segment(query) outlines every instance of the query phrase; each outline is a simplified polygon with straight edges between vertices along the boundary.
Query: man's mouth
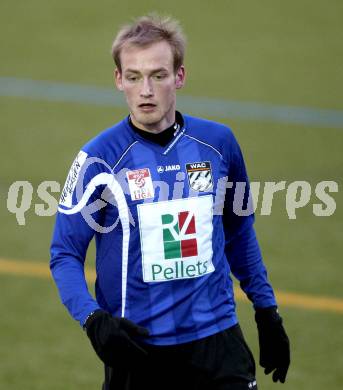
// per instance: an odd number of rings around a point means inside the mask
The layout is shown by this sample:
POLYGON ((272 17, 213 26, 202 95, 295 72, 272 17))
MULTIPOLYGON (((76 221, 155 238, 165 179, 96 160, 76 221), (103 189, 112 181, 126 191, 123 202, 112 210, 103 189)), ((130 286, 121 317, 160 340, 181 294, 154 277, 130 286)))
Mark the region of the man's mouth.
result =
POLYGON ((156 105, 152 103, 143 103, 138 106, 144 108, 147 107, 155 107, 156 105))
POLYGON ((156 104, 150 103, 143 103, 138 105, 139 109, 141 109, 143 111, 147 112, 152 111, 156 108, 156 104))

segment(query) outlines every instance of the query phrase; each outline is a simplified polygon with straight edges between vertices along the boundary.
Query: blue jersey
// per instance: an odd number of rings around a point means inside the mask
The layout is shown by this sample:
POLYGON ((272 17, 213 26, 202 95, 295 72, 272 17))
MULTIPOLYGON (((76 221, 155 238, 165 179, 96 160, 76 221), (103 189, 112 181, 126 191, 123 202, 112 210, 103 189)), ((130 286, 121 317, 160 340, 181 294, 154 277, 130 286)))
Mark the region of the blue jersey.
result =
MULTIPOLYGON (((254 216, 250 213, 237 213, 234 206, 236 183, 248 183, 244 161, 238 144, 230 129, 218 123, 184 115, 184 124, 165 147, 143 137, 133 130, 127 118, 101 133, 82 148, 72 165, 61 196, 51 248, 51 270, 62 300, 75 320, 82 325, 92 311, 101 308, 116 316, 123 316, 140 325, 149 329, 150 335, 145 341, 152 344, 171 345, 199 339, 223 330, 237 323, 231 273, 238 278, 244 291, 257 308, 276 305, 274 294, 265 269, 253 227, 254 216), (89 293, 84 275, 84 265, 87 247, 94 236, 96 243, 96 299, 89 293)), ((241 203, 247 204, 247 196, 243 196, 241 203)))

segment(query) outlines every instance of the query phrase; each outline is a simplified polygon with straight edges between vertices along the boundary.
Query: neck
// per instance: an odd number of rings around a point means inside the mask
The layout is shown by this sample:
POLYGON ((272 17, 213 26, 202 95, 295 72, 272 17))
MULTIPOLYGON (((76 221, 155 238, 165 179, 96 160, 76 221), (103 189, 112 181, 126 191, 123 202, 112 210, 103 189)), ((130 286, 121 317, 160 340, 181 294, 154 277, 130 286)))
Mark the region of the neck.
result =
POLYGON ((182 116, 179 112, 175 112, 175 122, 169 127, 160 132, 152 132, 140 129, 133 123, 131 118, 129 115, 129 123, 134 132, 135 132, 139 135, 145 139, 153 142, 158 144, 162 146, 166 146, 176 135, 183 126, 184 124, 182 116))

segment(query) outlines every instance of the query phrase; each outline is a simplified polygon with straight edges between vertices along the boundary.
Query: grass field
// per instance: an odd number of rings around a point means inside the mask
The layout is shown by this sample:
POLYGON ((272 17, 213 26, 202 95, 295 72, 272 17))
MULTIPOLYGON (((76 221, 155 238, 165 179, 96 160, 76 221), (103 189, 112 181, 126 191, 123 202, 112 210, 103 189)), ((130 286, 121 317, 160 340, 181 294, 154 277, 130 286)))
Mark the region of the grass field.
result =
MULTIPOLYGON (((243 1, 234 0, 173 2, 146 1, 118 2, 105 0, 97 3, 77 0, 73 2, 33 0, 29 2, 2 0, 0 16, 1 49, 0 78, 9 77, 108 88, 112 86, 112 62, 109 53, 112 39, 118 27, 133 17, 153 10, 173 15, 181 20, 188 38, 186 64, 189 78, 181 96, 277 106, 305 107, 343 111, 343 26, 343 3, 337 0, 243 1)), ((343 228, 342 194, 343 162, 343 127, 323 126, 239 117, 229 112, 224 118, 205 116, 226 123, 233 129, 242 147, 252 181, 308 181, 313 189, 317 183, 326 180, 338 182, 339 192, 332 195, 338 207, 331 217, 315 217, 311 205, 318 202, 313 192, 309 205, 297 211, 297 219, 289 220, 285 207, 285 191, 276 194, 270 217, 260 215, 260 203, 257 208, 256 228, 271 280, 276 289, 286 292, 310 295, 314 298, 323 296, 343 300, 342 276, 343 228)), ((1 164, 0 175, 0 258, 19 260, 28 264, 33 261, 48 265, 50 241, 54 217, 38 217, 34 211, 34 204, 43 202, 34 193, 24 226, 19 226, 15 217, 6 207, 8 189, 13 182, 19 180, 31 182, 35 191, 42 181, 51 180, 63 185, 66 173, 79 147, 104 128, 121 119, 127 113, 124 107, 61 101, 48 101, 43 98, 20 98, 0 93, 1 164)), ((102 369, 85 335, 60 304, 57 291, 51 279, 37 275, 15 275, 0 271, 1 307, 0 389, 13 390, 58 390, 99 389, 102 378, 102 369)), ((295 390, 339 388, 343 380, 343 341, 342 312, 318 310, 284 304, 280 308, 292 343, 292 362, 287 383, 281 388, 295 390)), ((242 326, 258 361, 257 337, 251 306, 239 300, 238 311, 242 326)), ((257 377, 260 389, 269 390, 279 388, 258 368, 257 377)), ((90 249, 88 262, 92 267, 94 248, 90 249)))

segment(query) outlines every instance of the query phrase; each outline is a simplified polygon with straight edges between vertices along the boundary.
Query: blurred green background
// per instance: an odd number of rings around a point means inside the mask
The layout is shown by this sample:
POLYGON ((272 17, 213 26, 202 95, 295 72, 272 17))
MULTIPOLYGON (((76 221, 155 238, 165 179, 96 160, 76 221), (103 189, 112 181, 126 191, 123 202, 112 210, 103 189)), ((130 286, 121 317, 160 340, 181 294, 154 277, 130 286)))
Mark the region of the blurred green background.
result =
MULTIPOLYGON (((133 17, 153 11, 169 14, 180 20, 188 37, 188 46, 186 59, 187 83, 180 95, 240 102, 250 102, 319 109, 343 110, 343 4, 340 0, 240 1, 236 0, 200 1, 90 1, 43 0, 17 1, 2 0, 0 16, 1 52, 0 77, 27 79, 111 88, 113 67, 110 50, 112 40, 118 28, 133 17)), ((256 229, 273 286, 281 291, 343 299, 342 279, 343 219, 341 186, 343 169, 343 127, 318 126, 239 117, 228 112, 225 118, 207 117, 227 124, 233 129, 243 149, 251 180, 256 181, 305 180, 311 184, 313 191, 310 204, 297 211, 297 219, 289 220, 285 207, 285 191, 275 194, 271 216, 261 216, 257 207, 256 229), (320 203, 314 194, 315 185, 322 180, 337 181, 340 192, 332 194, 337 204, 336 212, 330 217, 313 216, 312 203, 320 203)), ((43 181, 50 180, 63 184, 71 162, 81 146, 100 131, 121 119, 127 112, 124 108, 38 99, 11 97, 3 91, 0 95, 1 162, 0 177, 0 258, 39 262, 48 266, 50 240, 55 217, 38 217, 34 211, 34 204, 43 202, 36 195, 37 186, 43 181), (26 225, 19 226, 14 215, 6 209, 8 188, 17 179, 31 182, 35 191, 30 209, 26 214, 26 225)), ((0 272, 1 296, 1 310, 0 387, 8 390, 99 389, 102 381, 102 368, 85 335, 59 302, 57 291, 51 279, 0 272)), ((343 381, 343 338, 342 311, 336 312, 281 305, 280 309, 292 343, 292 362, 287 382, 282 388, 296 390, 308 389, 339 388, 343 381)), ((239 316, 248 341, 258 362, 257 337, 251 305, 238 301, 239 316)), ((259 388, 267 390, 279 388, 258 367, 257 377, 259 388)), ((94 247, 87 262, 92 266, 94 247)))

